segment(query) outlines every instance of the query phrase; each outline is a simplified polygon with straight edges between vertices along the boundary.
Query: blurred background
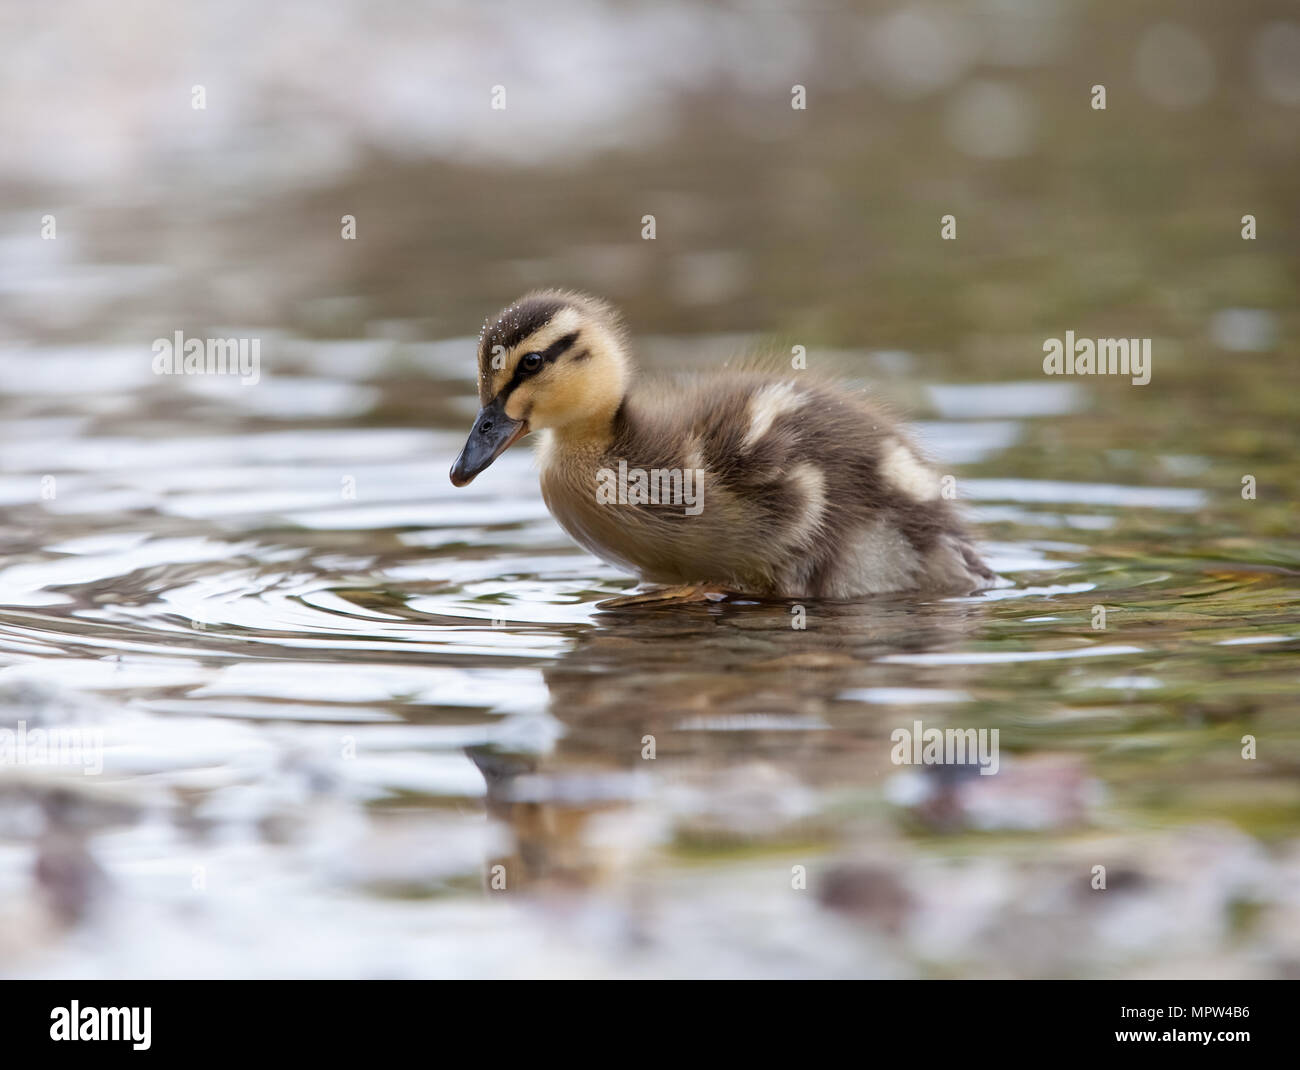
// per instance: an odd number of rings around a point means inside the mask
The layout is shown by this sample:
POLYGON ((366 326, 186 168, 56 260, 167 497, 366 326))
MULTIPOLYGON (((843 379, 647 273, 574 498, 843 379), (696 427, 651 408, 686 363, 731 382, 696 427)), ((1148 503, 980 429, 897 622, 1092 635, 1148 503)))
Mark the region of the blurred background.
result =
POLYGON ((1283 976, 1300 974, 1300 811, 1297 293, 1300 15, 1290 1, 976 0, 969 2, 361 3, 0 2, 0 727, 102 732, 104 768, 0 763, 0 971, 13 976, 1172 976, 1283 976), (524 448, 460 493, 445 474, 473 415, 473 337, 485 317, 536 285, 588 288, 621 305, 649 367, 702 368, 752 345, 794 346, 907 413, 943 472, 953 472, 994 565, 1016 585, 975 599, 813 606, 799 631, 783 603, 601 613, 594 605, 632 581, 574 548, 545 513, 524 448), (889 735, 915 722, 1001 730, 1003 768, 995 778, 893 765, 889 735), (1152 382, 1044 377, 1042 341, 1065 334, 1152 338, 1152 382), (174 336, 258 338, 261 380, 153 374, 153 340, 174 336))

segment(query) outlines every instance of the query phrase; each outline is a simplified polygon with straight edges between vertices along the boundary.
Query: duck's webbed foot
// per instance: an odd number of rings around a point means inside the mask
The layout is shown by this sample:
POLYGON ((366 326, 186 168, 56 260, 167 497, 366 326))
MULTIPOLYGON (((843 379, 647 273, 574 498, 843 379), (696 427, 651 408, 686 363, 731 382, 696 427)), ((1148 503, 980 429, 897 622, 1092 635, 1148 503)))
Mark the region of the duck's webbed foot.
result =
POLYGON ((680 585, 655 587, 634 594, 607 599, 596 604, 598 609, 614 609, 638 606, 655 606, 725 601, 729 598, 739 596, 741 593, 712 585, 680 585))

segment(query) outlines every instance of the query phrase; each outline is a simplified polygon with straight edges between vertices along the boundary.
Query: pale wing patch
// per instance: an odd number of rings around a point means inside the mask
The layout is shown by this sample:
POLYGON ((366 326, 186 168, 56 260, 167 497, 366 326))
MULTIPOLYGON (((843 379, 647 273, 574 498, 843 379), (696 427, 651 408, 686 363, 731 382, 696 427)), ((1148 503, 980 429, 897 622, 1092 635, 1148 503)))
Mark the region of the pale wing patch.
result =
POLYGON ((705 465, 699 442, 694 438, 690 438, 686 444, 684 468, 705 471, 705 465))
POLYGON ((797 517, 791 533, 791 543, 796 544, 807 542, 821 527, 827 502, 825 473, 812 463, 802 463, 792 468, 788 474, 789 481, 798 488, 803 500, 801 514, 797 517))
POLYGON ((919 460, 906 445, 894 439, 885 444, 885 452, 880 467, 882 475, 894 488, 916 501, 930 501, 940 497, 940 481, 937 475, 919 460))
POLYGON ((781 382, 766 385, 751 397, 749 407, 750 426, 742 443, 742 449, 753 448, 768 432, 777 418, 796 409, 802 404, 803 397, 792 383, 781 382))

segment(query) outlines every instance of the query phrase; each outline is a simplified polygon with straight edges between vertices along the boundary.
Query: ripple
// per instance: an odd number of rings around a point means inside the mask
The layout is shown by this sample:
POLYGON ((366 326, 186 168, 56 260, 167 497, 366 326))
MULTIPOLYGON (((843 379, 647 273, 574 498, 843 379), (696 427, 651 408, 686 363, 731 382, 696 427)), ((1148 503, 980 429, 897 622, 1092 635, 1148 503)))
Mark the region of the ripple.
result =
POLYGON ((928 665, 932 666, 1006 664, 1139 654, 1146 653, 1142 647, 1114 644, 1066 650, 999 651, 938 652, 915 654, 892 654, 883 656, 879 661, 895 664, 928 665))
MULTIPOLYGON (((833 838, 845 806, 876 814, 880 799, 862 793, 891 768, 876 745, 889 710, 926 710, 952 724, 999 724, 1021 747, 1074 745, 1131 729, 1138 707, 1176 702, 1187 674, 1208 673, 1208 651, 1223 659, 1286 658, 1293 631, 1283 574, 1234 572, 1227 554, 1210 577, 1195 558, 1118 566, 1099 549, 1131 507, 1170 526, 1207 501, 1202 490, 1033 479, 962 479, 980 520, 999 527, 984 551, 1007 585, 963 599, 886 598, 806 607, 805 629, 792 628, 789 605, 752 600, 638 612, 597 610, 596 603, 635 582, 574 547, 543 506, 530 453, 512 450, 467 491, 452 489, 445 472, 465 430, 365 427, 356 391, 323 389, 273 430, 258 421, 271 410, 220 389, 205 397, 212 420, 190 427, 167 415, 122 420, 100 412, 88 436, 76 392, 48 381, 46 414, 0 427, 8 469, 0 487, 15 534, 0 572, 0 717, 84 717, 104 728, 102 777, 65 770, 0 770, 0 793, 17 790, 39 816, 56 788, 103 818, 90 846, 127 903, 149 902, 158 918, 138 969, 175 961, 158 949, 158 925, 179 942, 171 910, 190 910, 206 973, 221 971, 210 908, 189 890, 197 866, 292 906, 303 925, 340 923, 339 897, 356 898, 356 923, 372 935, 389 923, 389 895, 465 912, 488 852, 524 849, 560 872, 594 852, 603 873, 666 843, 757 845, 772 837, 833 838), (1105 643, 1088 643, 1090 611, 1102 588, 1115 621, 1105 643), (1249 594, 1260 601, 1251 621, 1225 620, 1224 607, 1249 594), (40 501, 41 476, 57 456, 57 497, 40 501), (651 737, 659 757, 639 765, 651 737)), ((987 463, 1030 440, 1034 417, 1076 410, 1079 395, 1056 384, 984 384, 935 391, 942 417, 917 427, 928 448, 954 465, 987 463)), ((355 356, 368 376, 384 375, 386 348, 287 348, 325 383, 355 356)), ((0 844, 0 881, 17 894, 29 887, 30 857, 16 855, 9 878, 0 844)), ((1285 694, 1287 665, 1252 664, 1257 687, 1285 694)), ((1033 811, 1045 789, 1029 774, 1012 802, 1033 811)), ((1176 745, 1155 731, 1121 738, 1150 749, 1176 745)), ((972 796, 960 812, 978 816, 996 803, 972 796)), ((93 970, 93 957, 71 951, 71 973, 93 970)), ((416 356, 425 365, 453 359, 449 348, 416 356)), ((243 919, 263 941, 267 926, 243 919)))

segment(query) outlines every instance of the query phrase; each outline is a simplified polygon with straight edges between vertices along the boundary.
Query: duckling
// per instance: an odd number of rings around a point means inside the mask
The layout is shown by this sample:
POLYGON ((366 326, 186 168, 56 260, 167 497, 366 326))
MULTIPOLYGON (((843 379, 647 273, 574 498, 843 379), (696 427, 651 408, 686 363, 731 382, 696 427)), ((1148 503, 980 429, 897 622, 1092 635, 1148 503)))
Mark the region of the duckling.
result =
POLYGON ((592 554, 686 600, 737 593, 773 598, 850 600, 889 591, 965 595, 1000 582, 972 547, 952 502, 941 493, 941 482, 897 423, 872 403, 801 372, 783 375, 725 368, 680 384, 655 385, 636 378, 623 321, 611 305, 585 294, 545 289, 528 294, 485 323, 477 345, 480 412, 449 474, 453 485, 465 486, 522 436, 538 431, 541 492, 561 528, 592 554))

